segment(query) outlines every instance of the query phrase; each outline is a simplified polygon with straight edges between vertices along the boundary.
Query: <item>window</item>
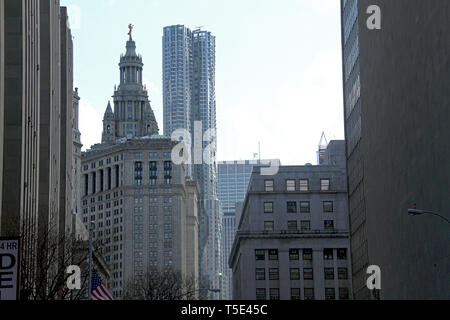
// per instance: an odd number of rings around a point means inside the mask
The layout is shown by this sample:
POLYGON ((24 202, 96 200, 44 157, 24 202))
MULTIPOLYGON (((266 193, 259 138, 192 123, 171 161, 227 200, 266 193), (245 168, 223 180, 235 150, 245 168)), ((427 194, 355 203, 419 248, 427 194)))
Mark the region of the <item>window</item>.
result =
POLYGON ((291 288, 291 300, 300 300, 301 298, 301 289, 299 288, 291 288))
POLYGON ((298 230, 298 228, 297 221, 288 221, 288 230, 290 231, 294 231, 298 230))
POLYGON ((274 180, 265 180, 265 192, 273 192, 274 190, 274 180))
POLYGON ((271 288, 270 291, 270 300, 278 300, 280 299, 279 290, 278 288, 271 288))
POLYGON ((290 280, 300 280, 300 269, 298 268, 290 268, 290 280))
POLYGON ((255 250, 255 258, 257 261, 261 261, 265 260, 265 250, 255 250))
POLYGON ((341 280, 347 280, 348 278, 348 269, 346 268, 338 268, 338 279, 341 280))
POLYGON ((272 249, 270 250, 269 251, 269 260, 278 260, 278 249, 272 249))
POLYGON ((277 268, 270 268, 269 271, 269 280, 279 280, 279 269, 277 268))
POLYGON ((305 268, 303 271, 303 276, 304 280, 313 280, 313 269, 311 268, 305 268))
POLYGON ((299 260, 299 250, 297 249, 290 249, 289 252, 289 259, 292 260, 299 260))
POLYGON ((139 186, 143 184, 142 183, 143 175, 142 176, 143 171, 142 162, 135 162, 135 184, 139 186))
POLYGON ((338 260, 346 260, 347 258, 347 249, 345 248, 341 248, 337 249, 337 256, 338 260))
POLYGON ((331 201, 324 201, 323 204, 323 211, 326 213, 333 212, 333 202, 331 201))
POLYGON ((348 288, 339 288, 339 299, 342 300, 348 300, 349 298, 349 292, 348 288))
POLYGON ((264 224, 264 231, 269 232, 273 232, 274 230, 274 221, 265 221, 264 224))
POLYGON ((300 204, 300 212, 303 213, 310 213, 310 202, 308 201, 301 201, 300 204))
POLYGON ((273 202, 264 202, 264 213, 273 213, 273 202))
POLYGON ((303 260, 311 260, 312 262, 312 249, 303 249, 303 260))
POLYGON ((286 190, 289 191, 296 191, 296 180, 286 180, 286 190))
POLYGON ((265 269, 263 268, 257 268, 255 272, 256 272, 256 280, 265 280, 265 269))
POLYGON ((333 260, 333 249, 324 249, 323 252, 323 256, 324 260, 333 260))
POLYGON ((329 191, 330 189, 330 179, 321 179, 321 191, 329 191))
POLYGON ((334 268, 325 268, 324 270, 324 274, 325 280, 334 280, 334 268))
POLYGON ((335 289, 333 288, 326 288, 325 291, 325 300, 335 300, 335 289))
POLYGON ((304 299, 307 300, 314 300, 314 288, 304 288, 304 299))
POLYGON ((307 179, 301 179, 300 182, 300 187, 299 185, 300 191, 309 191, 309 180, 307 179))
POLYGON ((311 230, 310 221, 308 220, 305 220, 301 221, 301 230, 304 231, 309 231, 311 230))
POLYGON ((295 202, 287 202, 287 212, 290 213, 297 213, 297 203, 295 202))
POLYGON ((324 223, 324 229, 328 231, 333 231, 334 229, 334 221, 332 220, 325 220, 324 223))
POLYGON ((266 289, 264 288, 257 288, 256 291, 256 300, 266 300, 267 296, 266 298, 266 289))

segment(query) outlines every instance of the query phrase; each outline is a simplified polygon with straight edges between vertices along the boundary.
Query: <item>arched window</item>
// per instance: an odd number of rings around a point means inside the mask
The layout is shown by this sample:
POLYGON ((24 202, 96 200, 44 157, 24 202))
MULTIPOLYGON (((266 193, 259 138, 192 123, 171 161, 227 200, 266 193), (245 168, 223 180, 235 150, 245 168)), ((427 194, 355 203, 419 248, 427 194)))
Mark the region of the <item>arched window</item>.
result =
POLYGON ((109 125, 107 125, 107 134, 110 134, 111 132, 111 126, 109 125))

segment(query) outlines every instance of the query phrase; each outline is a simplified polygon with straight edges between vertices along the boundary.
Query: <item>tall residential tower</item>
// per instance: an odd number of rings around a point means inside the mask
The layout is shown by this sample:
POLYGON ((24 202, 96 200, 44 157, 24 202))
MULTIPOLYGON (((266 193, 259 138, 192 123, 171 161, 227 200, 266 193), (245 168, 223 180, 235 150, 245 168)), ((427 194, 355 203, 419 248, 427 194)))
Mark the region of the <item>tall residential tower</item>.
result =
MULTIPOLYGON (((185 139, 190 145, 191 162, 186 165, 186 172, 199 182, 200 187, 199 208, 200 231, 199 240, 200 272, 201 279, 206 286, 221 289, 223 275, 222 271, 221 228, 222 223, 221 212, 217 192, 217 165, 215 160, 217 147, 216 138, 215 64, 215 37, 209 31, 197 30, 192 31, 183 25, 175 25, 164 28, 163 43, 164 132, 166 136, 174 136, 185 139)), ((211 294, 209 298, 218 298, 218 296, 211 294)))

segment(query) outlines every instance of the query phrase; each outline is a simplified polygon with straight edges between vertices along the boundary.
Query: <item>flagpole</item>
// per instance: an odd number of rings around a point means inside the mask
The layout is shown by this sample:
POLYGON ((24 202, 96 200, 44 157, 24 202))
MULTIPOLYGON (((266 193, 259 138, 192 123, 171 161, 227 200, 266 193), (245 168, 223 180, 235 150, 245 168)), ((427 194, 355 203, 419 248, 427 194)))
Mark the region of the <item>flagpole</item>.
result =
POLYGON ((88 299, 91 300, 92 298, 92 233, 94 228, 94 224, 95 223, 91 222, 89 230, 89 260, 88 285, 88 299))

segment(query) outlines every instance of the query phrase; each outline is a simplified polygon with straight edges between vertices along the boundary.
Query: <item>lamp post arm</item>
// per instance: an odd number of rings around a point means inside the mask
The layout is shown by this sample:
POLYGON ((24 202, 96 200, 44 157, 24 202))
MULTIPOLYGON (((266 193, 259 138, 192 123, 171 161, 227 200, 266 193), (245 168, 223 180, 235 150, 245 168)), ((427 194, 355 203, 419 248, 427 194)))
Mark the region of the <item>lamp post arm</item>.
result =
POLYGON ((445 221, 450 224, 450 220, 449 220, 443 216, 439 214, 432 212, 425 212, 425 213, 433 215, 439 217, 445 221))

